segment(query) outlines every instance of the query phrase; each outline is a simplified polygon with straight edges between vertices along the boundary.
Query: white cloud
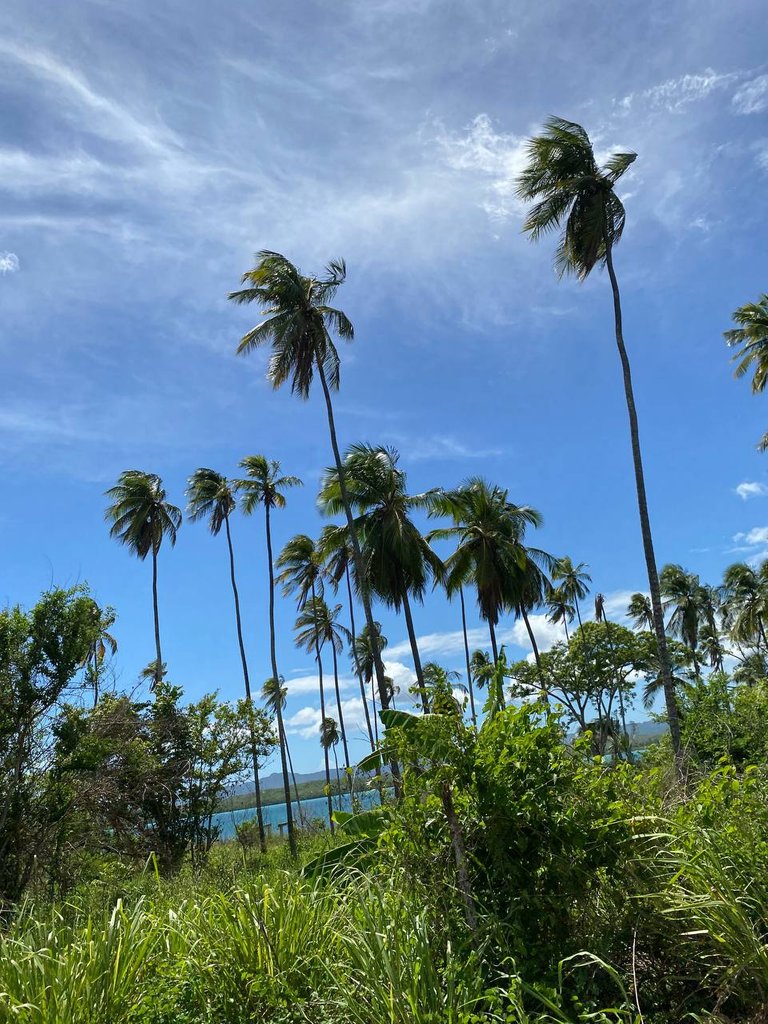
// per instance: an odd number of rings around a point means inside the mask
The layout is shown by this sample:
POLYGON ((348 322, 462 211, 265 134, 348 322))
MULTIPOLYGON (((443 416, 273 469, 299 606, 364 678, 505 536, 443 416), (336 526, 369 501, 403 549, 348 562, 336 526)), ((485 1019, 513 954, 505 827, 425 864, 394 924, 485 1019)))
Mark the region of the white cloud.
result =
POLYGON ((18 271, 20 267, 19 257, 14 253, 9 251, 0 251, 0 274, 4 275, 10 273, 14 273, 18 271))
POLYGON ((741 532, 734 535, 733 541, 738 544, 743 544, 749 547, 765 544, 768 544, 768 526, 763 527, 756 527, 746 532, 741 532))
POLYGON ((392 443, 403 447, 402 455, 405 460, 414 462, 419 461, 442 459, 468 459, 487 458, 502 455, 504 450, 497 448, 475 448, 449 435, 436 435, 408 438, 401 435, 390 434, 389 439, 392 443))
POLYGON ((741 499, 746 501, 750 498, 768 495, 768 486, 762 482, 752 481, 744 481, 735 487, 735 492, 741 499))
POLYGON ((498 132, 494 128, 490 117, 483 112, 476 116, 462 134, 451 134, 441 128, 438 140, 450 168, 461 171, 476 171, 489 180, 485 197, 480 204, 489 216, 502 219, 521 210, 522 205, 515 195, 516 179, 525 167, 527 140, 516 135, 498 132))
POLYGON ((739 79, 740 72, 720 73, 707 68, 703 73, 687 74, 671 79, 645 90, 625 96, 619 102, 619 107, 628 112, 639 100, 647 101, 651 106, 660 107, 674 113, 682 111, 688 104, 707 98, 713 91, 725 88, 739 79))
POLYGON ((768 75, 763 74, 746 83, 737 90, 732 99, 732 104, 737 113, 746 115, 761 112, 768 107, 768 75))
MULTIPOLYGON (((318 739, 321 721, 321 713, 319 707, 307 704, 285 720, 286 732, 290 735, 295 735, 307 740, 318 739)), ((349 739, 368 734, 367 730, 364 707, 361 697, 342 700, 342 711, 346 733, 349 739)), ((337 720, 338 716, 335 702, 326 706, 326 715, 337 720)))
MULTIPOLYGON (((314 693, 318 691, 319 682, 317 673, 309 673, 299 670, 299 674, 291 678, 286 679, 285 683, 287 687, 289 696, 294 696, 299 694, 314 693)), ((343 692, 360 685, 353 676, 339 675, 339 688, 343 692)), ((326 690, 334 691, 334 682, 332 673, 325 671, 324 676, 324 683, 326 690)))

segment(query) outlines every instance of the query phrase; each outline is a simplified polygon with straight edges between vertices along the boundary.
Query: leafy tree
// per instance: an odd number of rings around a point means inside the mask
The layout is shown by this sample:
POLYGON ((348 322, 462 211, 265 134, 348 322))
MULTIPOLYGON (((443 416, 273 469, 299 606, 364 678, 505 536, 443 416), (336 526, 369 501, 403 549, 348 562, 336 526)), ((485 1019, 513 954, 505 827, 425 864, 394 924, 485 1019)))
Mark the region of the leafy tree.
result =
MULTIPOLYGON (((426 495, 408 495, 406 488, 406 474, 398 467, 399 455, 394 449, 357 443, 346 451, 344 466, 347 493, 352 507, 357 513, 355 527, 361 541, 362 564, 365 575, 364 589, 376 594, 387 605, 404 614, 418 684, 423 690, 424 680, 411 609, 411 598, 421 602, 430 578, 439 579, 443 571, 443 565, 411 519, 412 512, 428 505, 426 495)), ((325 474, 319 500, 324 511, 331 514, 340 512, 343 504, 338 471, 329 468, 325 474)))
MULTIPOLYGON (((277 665, 274 602, 275 583, 271 525, 271 514, 274 509, 283 509, 286 504, 284 491, 291 487, 300 486, 302 482, 297 476, 280 476, 280 463, 276 460, 270 460, 262 455, 253 455, 241 460, 240 466, 246 473, 246 477, 235 481, 236 490, 241 494, 241 506, 244 514, 251 515, 259 505, 264 508, 269 594, 270 657, 272 670, 272 678, 279 680, 280 676, 277 665)), ((275 706, 277 721, 289 845, 292 856, 296 857, 297 849, 290 793, 290 786, 286 751, 287 743, 281 704, 277 702, 275 706)))
POLYGON ((151 551, 152 559, 152 587, 156 656, 154 672, 154 686, 158 685, 162 678, 164 669, 161 649, 157 586, 157 557, 164 538, 174 547, 183 516, 179 508, 168 502, 160 477, 155 474, 130 469, 121 474, 116 485, 106 491, 106 496, 112 501, 105 513, 106 520, 112 523, 110 534, 143 561, 151 551))
MULTIPOLYGON (((187 516, 193 522, 206 518, 211 535, 218 536, 224 526, 229 558, 230 578, 233 594, 237 637, 242 667, 244 686, 247 705, 253 704, 247 660, 243 637, 239 595, 236 579, 234 553, 229 519, 237 506, 233 485, 221 474, 209 468, 200 468, 190 477, 187 488, 188 504, 187 516)), ((255 735, 251 735, 251 757, 261 853, 266 853, 266 837, 263 815, 257 751, 255 735)), ((249 713, 248 722, 253 718, 249 713)))
POLYGON ((550 231, 562 229, 555 255, 555 266, 560 276, 570 272, 583 282, 596 267, 607 267, 613 295, 616 342, 622 368, 625 396, 628 411, 638 507, 656 637, 670 729, 678 770, 682 774, 682 751, 680 727, 670 660, 667 655, 662 603, 648 508, 635 400, 629 360, 624 342, 620 293, 613 262, 613 249, 622 236, 625 223, 625 209, 615 190, 616 184, 637 157, 635 153, 614 153, 602 169, 598 166, 589 137, 581 125, 554 116, 547 121, 542 134, 529 141, 528 165, 519 178, 517 193, 522 200, 533 202, 523 228, 535 242, 550 231))
MULTIPOLYGON (((316 371, 319 378, 325 401, 331 443, 338 480, 341 504, 345 515, 358 578, 361 582, 360 596, 370 636, 375 636, 370 598, 364 583, 362 554, 346 484, 346 478, 337 438, 331 392, 339 389, 340 360, 330 332, 349 342, 355 337, 352 323, 343 312, 329 304, 346 277, 346 267, 343 260, 329 262, 323 278, 306 277, 282 254, 264 250, 257 254, 255 266, 243 276, 242 283, 248 286, 230 294, 229 298, 239 304, 257 303, 266 314, 266 318, 241 338, 238 353, 247 353, 263 345, 271 345, 272 353, 267 376, 274 388, 278 388, 290 379, 292 392, 305 400, 309 396, 316 371)), ((374 649, 375 670, 381 701, 387 696, 383 664, 379 651, 374 649)))
MULTIPOLYGON (((753 394, 763 393, 768 381, 768 294, 763 294, 757 302, 747 304, 737 309, 733 314, 733 319, 739 326, 725 332, 724 336, 729 347, 737 349, 732 359, 737 363, 734 376, 740 378, 752 372, 751 390, 753 394)), ((768 432, 759 441, 758 449, 764 452, 768 447, 768 432)))

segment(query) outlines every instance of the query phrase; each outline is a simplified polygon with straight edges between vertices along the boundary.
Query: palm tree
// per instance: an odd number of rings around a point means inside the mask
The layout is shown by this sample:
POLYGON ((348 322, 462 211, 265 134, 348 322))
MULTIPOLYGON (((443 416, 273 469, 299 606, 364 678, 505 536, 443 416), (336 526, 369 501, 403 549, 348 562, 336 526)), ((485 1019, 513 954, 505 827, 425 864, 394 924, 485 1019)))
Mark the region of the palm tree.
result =
POLYGON ((93 688, 94 698, 93 706, 98 705, 101 674, 101 670, 108 653, 114 657, 118 648, 118 643, 116 639, 109 631, 116 621, 116 613, 113 607, 100 608, 94 600, 92 606, 92 613, 96 623, 96 632, 85 662, 87 681, 93 688))
MULTIPOLYGON (((723 333, 729 347, 740 349, 732 357, 737 363, 734 375, 738 378, 746 376, 749 372, 753 373, 751 388, 753 394, 763 393, 768 381, 768 294, 763 294, 757 302, 747 304, 734 311, 732 319, 740 326, 723 333)), ((768 432, 759 441, 758 449, 764 452, 768 447, 768 432)))
MULTIPOLYGON (((314 595, 300 606, 301 610, 295 622, 295 643, 297 647, 303 648, 310 652, 314 649, 318 672, 320 703, 321 725, 326 721, 326 709, 322 655, 323 639, 321 635, 321 623, 325 615, 325 601, 321 598, 314 595)), ((330 768, 328 747, 323 746, 329 820, 331 833, 335 832, 332 814, 330 768)))
POLYGON ((697 655, 700 631, 703 626, 712 626, 715 622, 715 615, 712 590, 702 585, 698 575, 686 572, 680 565, 668 564, 663 567, 660 574, 660 583, 665 609, 671 612, 667 627, 670 634, 679 638, 691 651, 695 676, 699 676, 699 663, 697 655))
MULTIPOLYGON (((325 401, 330 437, 338 479, 341 503, 347 522, 366 623, 373 637, 375 633, 370 597, 366 588, 361 549, 346 485, 345 473, 337 439, 331 392, 338 389, 340 378, 340 360, 331 336, 331 329, 343 340, 351 341, 355 335, 352 323, 342 311, 329 305, 347 275, 344 260, 330 261, 323 278, 305 277, 284 255, 263 249, 255 257, 255 267, 243 275, 242 282, 248 286, 228 296, 237 304, 257 303, 266 315, 264 320, 242 337, 237 353, 248 353, 263 345, 270 345, 272 350, 267 377, 276 389, 290 379, 292 392, 305 400, 309 396, 315 372, 319 377, 325 401)), ((384 669, 380 651, 374 649, 374 666, 382 707, 386 707, 387 696, 384 669)))
POLYGON ((435 491, 429 497, 429 517, 446 516, 453 520, 454 526, 432 530, 426 540, 449 539, 457 541, 457 548, 446 562, 446 587, 452 590, 469 582, 475 587, 480 615, 488 624, 494 663, 499 657, 495 628, 502 612, 512 606, 516 597, 511 586, 513 577, 525 564, 527 555, 522 540, 526 525, 539 526, 542 520, 539 512, 527 506, 517 506, 508 501, 508 491, 477 477, 469 480, 453 491, 435 491))
MULTIPOLYGON (((340 810, 341 804, 341 788, 339 767, 336 749, 340 739, 339 726, 333 718, 327 717, 323 717, 320 728, 320 741, 327 758, 328 751, 332 748, 334 757, 337 788, 337 804, 340 810)), ((329 819, 332 825, 332 818, 329 819)))
POLYGON ((363 628, 353 642, 353 658, 361 673, 366 684, 370 686, 373 714, 372 718, 374 730, 375 744, 378 745, 378 718, 376 708, 376 697, 373 684, 375 668, 375 651, 383 652, 388 644, 388 638, 383 635, 380 623, 374 622, 375 641, 373 640, 367 624, 363 628))
POLYGON ((343 651, 345 643, 351 643, 351 633, 339 620, 342 607, 340 603, 330 608, 323 600, 321 609, 319 607, 318 625, 323 642, 329 644, 331 649, 334 674, 334 682, 340 737, 343 746, 345 765, 349 779, 350 763, 346 731, 344 722, 340 690, 338 663, 338 655, 343 651))
POLYGON ((550 231, 563 228, 555 256, 555 266, 560 275, 572 273, 583 282, 597 265, 607 267, 613 295, 616 342, 621 363, 628 416, 641 530, 668 721, 679 775, 683 772, 683 756, 678 709, 664 626, 664 618, 647 501, 636 408, 629 361, 624 341, 620 293, 613 263, 613 249, 621 237, 625 222, 625 210, 613 187, 636 159, 635 153, 616 153, 609 158, 604 168, 598 166, 587 132, 578 124, 555 117, 548 120, 541 135, 530 140, 528 151, 528 165, 519 178, 517 193, 522 200, 534 201, 523 227, 534 242, 550 231))
POLYGON ((374 735, 363 676, 357 657, 356 648, 356 633, 350 565, 353 560, 353 551, 348 539, 348 530, 341 526, 329 524, 322 529, 319 541, 319 549, 324 565, 325 574, 337 594, 342 577, 346 582, 350 627, 350 645, 355 671, 359 682, 361 698, 371 750, 375 750, 374 735))
POLYGON ((152 683, 156 688, 164 674, 160 637, 157 585, 157 558, 163 539, 167 538, 172 547, 176 544, 177 533, 182 521, 181 510, 167 501, 161 478, 155 474, 134 470, 127 470, 121 474, 116 485, 106 491, 106 495, 111 501, 105 512, 105 519, 111 523, 110 536, 127 546, 139 559, 144 560, 151 551, 152 557, 152 587, 156 657, 152 683))
POLYGON ((627 616, 631 621, 634 628, 640 630, 645 630, 653 632, 654 626, 654 622, 653 611, 650 599, 647 594, 639 593, 635 593, 631 596, 627 611, 627 616))
POLYGON ((566 601, 574 606, 577 619, 580 627, 582 623, 579 602, 585 598, 589 591, 588 585, 592 580, 591 575, 586 571, 588 567, 585 562, 574 565, 570 557, 566 556, 556 560, 552 568, 552 579, 560 583, 559 587, 566 601))
MULTIPOLYGON (((358 512, 355 527, 361 540, 362 563, 365 574, 364 590, 369 590, 398 612, 403 611, 423 706, 426 711, 423 673, 412 615, 411 598, 422 602, 430 576, 440 580, 444 567, 410 517, 413 510, 426 507, 428 500, 425 495, 407 495, 405 474, 398 466, 399 456, 395 449, 356 443, 347 450, 344 465, 347 493, 352 507, 358 512)), ((342 498, 338 473, 331 468, 325 472, 319 499, 320 506, 326 513, 335 514, 341 510, 342 498)))
POLYGON ((725 570, 721 591, 724 622, 732 638, 739 644, 753 645, 758 654, 768 652, 768 638, 766 634, 766 622, 768 618, 768 561, 764 561, 758 569, 743 563, 734 563, 725 570))
POLYGON ((493 676, 495 671, 495 661, 489 656, 488 652, 478 649, 473 652, 471 659, 471 669, 473 677, 479 688, 485 686, 493 676))
MULTIPOLYGON (((268 571, 269 603, 270 655, 273 679, 279 679, 280 675, 277 667, 274 604, 275 583, 271 529, 271 513, 273 509, 283 509, 287 503, 282 491, 303 484, 296 476, 280 476, 280 463, 276 460, 270 460, 262 455, 253 455, 242 459, 239 465, 247 473, 246 477, 235 481, 235 487, 241 495, 241 506, 244 514, 249 515, 259 506, 264 506, 268 571)), ((289 846, 291 856, 297 856, 297 849, 291 801, 287 757, 287 739, 284 725, 281 702, 277 702, 275 707, 277 719, 289 846)))
MULTIPOLYGON (((272 677, 266 680, 262 686, 261 693, 266 708, 277 719, 277 707, 279 702, 280 712, 284 711, 286 706, 288 689, 285 683, 284 677, 280 676, 279 682, 272 677)), ((299 793, 289 745, 286 737, 285 746, 289 769, 293 784, 295 800, 297 805, 299 820, 302 821, 302 811, 299 793)))
MULTIPOLYGON (((192 523, 206 518, 212 536, 218 536, 224 526, 229 558, 230 578, 234 601, 236 628, 247 704, 250 710, 253 706, 248 667, 243 637, 239 594, 236 581, 234 553, 230 525, 230 516, 237 506, 233 485, 221 474, 209 468, 198 468, 189 479, 187 490, 188 503, 187 515, 192 523)), ((267 848, 261 796, 257 748, 253 723, 249 718, 251 753, 260 847, 263 854, 267 848)))
POLYGON ((570 642, 568 623, 573 621, 577 610, 575 605, 569 601, 562 585, 559 587, 551 588, 547 591, 545 599, 549 611, 547 616, 548 620, 554 624, 562 622, 565 630, 566 643, 570 642))

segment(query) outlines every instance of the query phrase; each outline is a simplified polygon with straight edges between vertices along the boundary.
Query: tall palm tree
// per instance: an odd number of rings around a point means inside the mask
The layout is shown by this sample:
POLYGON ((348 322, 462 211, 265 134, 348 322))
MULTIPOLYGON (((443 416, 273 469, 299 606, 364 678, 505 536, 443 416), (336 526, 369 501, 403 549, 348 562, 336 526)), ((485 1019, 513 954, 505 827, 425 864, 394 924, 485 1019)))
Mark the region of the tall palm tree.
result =
MULTIPOLYGON (((320 704, 321 726, 326 720, 326 709, 322 653, 324 640, 321 636, 321 623, 324 617, 325 602, 322 597, 313 596, 303 603, 295 624, 295 643, 297 647, 303 648, 310 652, 314 650, 318 673, 320 704)), ((324 761, 330 830, 334 833, 334 825, 332 817, 331 788, 329 753, 329 748, 323 745, 324 761)))
MULTIPOLYGON (((271 677, 262 684, 261 693, 266 708, 277 719, 277 707, 279 702, 280 711, 284 712, 286 706, 288 689, 282 676, 278 681, 271 677)), ((286 737, 285 746, 289 770, 293 784, 295 800, 297 805, 299 820, 302 821, 302 811, 299 793, 289 745, 286 737)))
MULTIPOLYGON (((424 495, 408 495, 406 488, 406 475, 398 466, 399 456, 395 449, 356 443, 346 451, 344 467, 348 498, 357 515, 355 526, 361 541, 362 563, 365 574, 365 589, 369 589, 389 606, 404 614, 422 705, 426 711, 423 673, 411 609, 411 598, 422 601, 430 578, 441 579, 444 567, 410 517, 413 510, 426 507, 429 499, 424 495)), ((320 507, 330 515, 341 511, 342 499, 338 473, 332 468, 325 473, 319 498, 320 507)))
POLYGON ((597 265, 607 267, 612 290, 616 341, 622 368, 625 397, 627 405, 640 523, 668 721, 679 775, 683 774, 683 756, 678 709, 670 659, 668 654, 660 589, 648 508, 636 408, 629 360, 624 342, 620 293, 613 262, 613 249, 620 239, 625 225, 625 209, 613 188, 637 157, 635 153, 614 153, 602 169, 598 166, 589 137, 581 125, 552 116, 547 122, 542 134, 530 140, 528 151, 528 165, 519 178, 517 192, 521 199, 534 202, 524 223, 524 229, 534 242, 550 231, 562 229, 555 256, 555 266, 560 275, 572 273, 583 282, 597 265))
POLYGON ((681 565, 669 564, 663 567, 660 574, 660 583, 665 611, 671 611, 667 626, 670 635, 678 637, 691 652, 695 676, 699 676, 699 665, 698 652, 700 631, 704 625, 712 626, 714 618, 714 609, 712 605, 712 592, 701 583, 698 575, 686 572, 681 565))
POLYGON ((429 517, 444 516, 453 519, 454 526, 432 530, 426 540, 451 539, 457 542, 456 549, 446 562, 446 586, 451 590, 469 582, 475 587, 480 615, 488 624, 494 663, 499 655, 495 628, 503 611, 513 606, 518 597, 511 584, 526 563, 527 555, 522 539, 527 525, 539 526, 542 521, 540 513, 531 507, 513 505, 508 499, 508 491, 475 476, 453 491, 434 491, 429 497, 429 517))
POLYGON ((148 554, 152 554, 152 589, 156 656, 153 674, 153 685, 157 688, 164 674, 160 635, 157 584, 157 557, 163 541, 166 537, 173 548, 176 542, 177 533, 182 521, 181 510, 167 501, 161 478, 157 475, 136 470, 127 470, 121 474, 116 485, 105 491, 111 502, 105 512, 105 519, 111 523, 110 536, 127 546, 139 559, 144 560, 148 554))
POLYGON ((589 591, 588 585, 592 580, 591 575, 586 571, 588 567, 585 562, 574 565, 570 557, 566 556, 556 560, 552 568, 552 580, 559 582, 559 589, 562 593, 566 601, 574 606, 576 617, 580 627, 582 624, 579 601, 585 599, 589 591))
MULTIPOLYGON (((749 372, 753 373, 751 388, 753 395, 763 392, 768 382, 768 294, 763 294, 757 302, 747 304, 735 310, 732 318, 739 326, 723 333, 729 347, 739 349, 732 358, 737 363, 734 375, 738 378, 746 376, 749 372)), ((768 432, 761 439, 758 445, 760 451, 768 450, 768 432)))
POLYGON ((337 594, 341 579, 345 579, 347 592, 350 627, 349 633, 350 645, 354 668, 359 682, 360 692, 371 750, 375 750, 374 735, 363 676, 357 657, 356 648, 356 631, 350 565, 353 560, 353 551, 348 539, 348 530, 344 527, 328 523, 320 533, 319 548, 326 576, 337 594))
POLYGON ((341 786, 338 759, 336 749, 341 738, 338 724, 333 718, 327 717, 322 720, 320 727, 320 742, 327 756, 328 751, 332 749, 334 758, 337 787, 337 805, 340 810, 341 804, 341 786))
MULTIPOLYGON (((223 526, 225 532, 229 559, 230 579, 233 594, 237 637, 242 668, 246 701, 249 708, 253 707, 249 674, 243 636, 239 594, 236 579, 234 553, 231 533, 230 518, 237 505, 233 486, 225 476, 210 468, 198 468, 189 479, 187 489, 188 504, 187 515, 192 523, 206 518, 212 536, 218 536, 223 526)), ((257 747, 253 724, 249 718, 251 754, 260 848, 264 854, 267 848, 262 806, 257 747)))
POLYGON ((564 590, 562 586, 549 589, 546 594, 546 604, 549 609, 547 619, 554 624, 562 622, 564 627, 566 643, 570 643, 570 637, 568 627, 568 623, 573 621, 576 614, 576 605, 570 602, 564 590))
POLYGON ((340 690, 338 663, 338 656, 344 649, 345 644, 351 644, 351 633, 339 620, 342 607, 340 603, 331 608, 324 600, 321 607, 318 607, 318 625, 321 637, 324 643, 329 645, 332 653, 335 693, 338 718, 337 726, 344 753, 345 765, 349 779, 350 765, 347 737, 344 721, 340 690))
MULTIPOLYGON (((375 657, 374 651, 383 652, 388 644, 388 638, 383 635, 380 623, 374 622, 375 641, 372 637, 367 624, 363 628, 353 642, 353 656, 366 684, 370 687, 373 714, 372 716, 375 745, 378 745, 378 717, 376 707, 376 692, 374 688, 375 657)), ((391 696, 388 692, 388 703, 391 696)))
POLYGON ((765 654, 768 650, 767 624, 768 620, 768 561, 764 561, 758 568, 742 563, 734 563, 725 570, 721 591, 724 623, 734 641, 752 646, 758 654, 765 654))
POLYGON ((627 610, 627 616, 631 621, 635 629, 653 632, 654 628, 654 621, 653 610, 650 598, 646 594, 640 593, 635 593, 631 596, 627 610))
MULTIPOLYGON (((241 496, 241 506, 244 514, 251 515, 258 506, 264 507, 268 571, 269 602, 270 656, 273 679, 281 679, 277 666, 274 603, 275 580, 271 528, 271 510, 284 508, 286 504, 284 490, 303 484, 297 476, 280 476, 280 463, 276 460, 271 460, 262 455, 255 455, 244 458, 239 465, 247 475, 234 483, 241 496)), ((287 741, 281 703, 277 702, 275 709, 277 718, 289 847, 292 857, 297 856, 297 848, 291 801, 287 756, 287 741)))
MULTIPOLYGON (((243 275, 242 282, 246 287, 230 294, 229 298, 237 304, 258 303, 266 318, 242 337, 237 353, 248 353, 264 345, 271 345, 271 355, 267 376, 275 389, 290 380, 292 392, 305 400, 309 396, 315 373, 319 378, 325 401, 331 443, 339 484, 340 497, 348 527, 365 619, 372 637, 375 633, 371 602, 365 583, 361 550, 346 484, 346 479, 337 438, 331 391, 340 388, 340 359, 331 336, 333 330, 342 340, 351 341, 354 336, 353 324, 343 312, 329 304, 347 276, 344 260, 331 261, 321 278, 304 276, 284 255, 263 249, 255 256, 255 266, 243 275)), ((382 707, 386 707, 386 681, 380 651, 374 650, 375 671, 382 707)))

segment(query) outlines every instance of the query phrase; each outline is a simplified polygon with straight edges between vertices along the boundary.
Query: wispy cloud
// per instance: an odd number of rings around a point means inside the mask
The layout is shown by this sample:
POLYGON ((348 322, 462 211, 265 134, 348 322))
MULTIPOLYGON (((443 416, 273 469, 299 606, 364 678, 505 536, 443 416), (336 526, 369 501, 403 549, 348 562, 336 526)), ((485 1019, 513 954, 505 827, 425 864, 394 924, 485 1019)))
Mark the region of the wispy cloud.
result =
MULTIPOLYGON (((755 527, 745 532, 736 533, 733 537, 734 543, 750 547, 764 544, 768 544, 768 526, 762 527, 755 527)), ((739 550, 744 550, 744 547, 739 550)))
POLYGON ((682 112, 688 105, 705 99, 716 91, 723 90, 735 84, 742 76, 741 72, 720 73, 710 68, 700 73, 690 73, 666 80, 642 91, 626 95, 619 101, 618 106, 627 112, 639 102, 643 101, 672 113, 682 112))
POLYGON ((757 497, 762 497, 768 494, 768 486, 762 482, 752 481, 744 481, 736 486, 735 493, 744 501, 757 497))
POLYGON ((404 437, 402 434, 385 434, 386 439, 402 449, 402 456, 406 461, 415 462, 431 460, 454 460, 459 461, 495 457, 504 454, 503 449, 496 447, 475 447, 450 435, 434 435, 422 437, 404 437))
POLYGON ((3 275, 17 272, 20 267, 20 262, 18 257, 15 253, 8 251, 2 251, 0 254, 0 274, 3 275))
POLYGON ((761 112, 768 108, 768 73, 756 77, 739 88, 732 98, 732 105, 738 114, 752 114, 761 112))

